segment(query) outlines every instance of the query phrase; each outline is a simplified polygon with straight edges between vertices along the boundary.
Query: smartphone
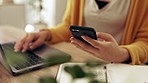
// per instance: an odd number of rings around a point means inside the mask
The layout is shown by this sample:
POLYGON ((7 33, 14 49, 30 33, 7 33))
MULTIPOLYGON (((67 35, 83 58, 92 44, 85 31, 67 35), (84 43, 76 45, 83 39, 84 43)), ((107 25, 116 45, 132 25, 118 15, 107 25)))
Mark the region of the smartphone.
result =
POLYGON ((74 38, 75 38, 87 43, 83 38, 81 38, 82 35, 86 35, 91 38, 97 40, 96 31, 95 32, 94 28, 81 26, 70 26, 70 30, 74 38))

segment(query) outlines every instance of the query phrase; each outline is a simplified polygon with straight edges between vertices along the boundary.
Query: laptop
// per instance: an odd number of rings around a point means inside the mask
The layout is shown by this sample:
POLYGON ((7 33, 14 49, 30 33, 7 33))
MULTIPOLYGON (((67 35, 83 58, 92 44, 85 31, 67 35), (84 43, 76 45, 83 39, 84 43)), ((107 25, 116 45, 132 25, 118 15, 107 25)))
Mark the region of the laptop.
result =
POLYGON ((21 52, 14 52, 14 47, 15 43, 10 42, 8 43, 0 44, 0 61, 3 66, 13 75, 15 76, 18 75, 32 71, 43 68, 45 67, 54 65, 59 64, 70 61, 71 57, 70 55, 59 50, 52 47, 51 47, 44 45, 32 51, 27 50, 27 51, 23 53, 21 52))

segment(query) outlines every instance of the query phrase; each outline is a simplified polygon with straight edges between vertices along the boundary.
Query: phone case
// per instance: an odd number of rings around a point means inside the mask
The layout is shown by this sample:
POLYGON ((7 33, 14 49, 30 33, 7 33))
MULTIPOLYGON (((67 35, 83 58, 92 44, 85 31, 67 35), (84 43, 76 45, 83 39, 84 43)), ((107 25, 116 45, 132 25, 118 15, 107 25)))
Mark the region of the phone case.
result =
POLYGON ((96 33, 96 32, 93 28, 80 26, 70 26, 70 30, 74 38, 78 39, 82 41, 87 42, 85 40, 80 37, 83 35, 87 35, 87 36, 96 40, 97 40, 96 33))

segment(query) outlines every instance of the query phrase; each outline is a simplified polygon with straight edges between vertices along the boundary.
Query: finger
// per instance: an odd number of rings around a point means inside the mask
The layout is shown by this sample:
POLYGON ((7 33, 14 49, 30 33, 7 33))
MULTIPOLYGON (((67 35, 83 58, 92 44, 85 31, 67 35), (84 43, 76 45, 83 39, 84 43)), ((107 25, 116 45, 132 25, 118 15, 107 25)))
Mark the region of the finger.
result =
POLYGON ((94 51, 99 50, 95 48, 88 44, 86 44, 86 43, 74 38, 71 40, 71 43, 75 45, 80 48, 81 48, 86 51, 92 53, 94 53, 94 51))
POLYGON ((87 50, 84 48, 80 46, 76 43, 72 41, 70 42, 78 48, 89 53, 93 54, 95 53, 91 51, 87 49, 87 50))
POLYGON ((21 51, 23 47, 23 45, 28 35, 28 33, 25 37, 18 41, 16 41, 16 43, 14 47, 14 48, 16 52, 21 51))
POLYGON ((71 36, 70 41, 72 41, 74 37, 72 37, 71 36))
POLYGON ((80 49, 93 55, 97 55, 96 54, 98 55, 98 50, 96 49, 92 49, 90 50, 87 48, 82 47, 78 45, 75 46, 80 49))
POLYGON ((34 42, 33 42, 31 46, 28 47, 33 50, 34 49, 42 45, 44 42, 42 39, 38 39, 34 42))
POLYGON ((97 41, 85 35, 84 35, 80 37, 82 37, 82 38, 94 47, 97 48, 102 48, 103 46, 101 42, 99 41, 97 41))
POLYGON ((114 41, 114 37, 113 39, 112 35, 108 34, 109 33, 97 32, 97 38, 100 38, 106 41, 114 41))
POLYGON ((35 37, 34 36, 32 32, 31 35, 30 33, 26 39, 25 43, 24 43, 22 52, 24 52, 28 49, 29 49, 30 44, 33 42, 35 37))
POLYGON ((73 41, 71 41, 71 44, 75 45, 77 48, 78 44, 73 41))

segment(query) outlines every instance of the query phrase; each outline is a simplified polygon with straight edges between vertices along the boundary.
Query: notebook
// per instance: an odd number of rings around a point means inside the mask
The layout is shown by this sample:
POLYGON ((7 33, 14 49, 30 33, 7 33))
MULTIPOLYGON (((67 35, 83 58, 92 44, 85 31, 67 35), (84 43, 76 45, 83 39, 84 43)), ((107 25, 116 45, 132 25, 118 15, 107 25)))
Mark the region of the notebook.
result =
POLYGON ((31 51, 27 50, 27 51, 23 53, 21 52, 14 52, 14 44, 16 43, 7 43, 0 45, 0 61, 5 67, 8 71, 14 75, 18 75, 31 71, 42 68, 49 66, 58 64, 63 63, 69 61, 71 57, 70 55, 63 52, 54 48, 46 46, 47 45, 42 46, 38 48, 33 51, 31 51))
MULTIPOLYGON (((72 79, 71 75, 66 72, 65 73, 64 67, 68 66, 72 66, 77 65, 82 66, 86 64, 84 63, 67 63, 60 65, 60 67, 57 75, 57 79, 58 83, 72 83, 72 79)), ((89 70, 93 71, 94 75, 95 75, 94 78, 95 79, 99 81, 101 83, 110 83, 108 79, 106 78, 108 77, 107 74, 106 69, 104 69, 105 65, 100 66, 86 69, 89 70)), ((87 78, 79 78, 81 79, 76 79, 74 83, 89 83, 90 80, 87 78)))
POLYGON ((106 66, 108 67, 107 68, 108 76, 110 76, 111 83, 148 83, 148 66, 146 65, 136 65, 122 64, 110 64, 106 66))
MULTIPOLYGON (((93 68, 93 73, 96 73, 97 74, 95 78, 93 79, 96 79, 100 81, 100 83, 148 83, 148 66, 144 65, 138 65, 122 64, 106 64, 105 67, 106 65, 106 70, 103 69, 103 67, 99 67, 93 68)), ((71 75, 64 71, 64 67, 66 66, 79 65, 84 65, 84 63, 64 63, 66 64, 62 64, 59 69, 57 76, 57 79, 58 83, 72 83, 72 79, 71 75)), ((83 79, 79 79, 75 80, 75 82, 73 83, 89 83, 89 80, 85 78, 83 79)))

